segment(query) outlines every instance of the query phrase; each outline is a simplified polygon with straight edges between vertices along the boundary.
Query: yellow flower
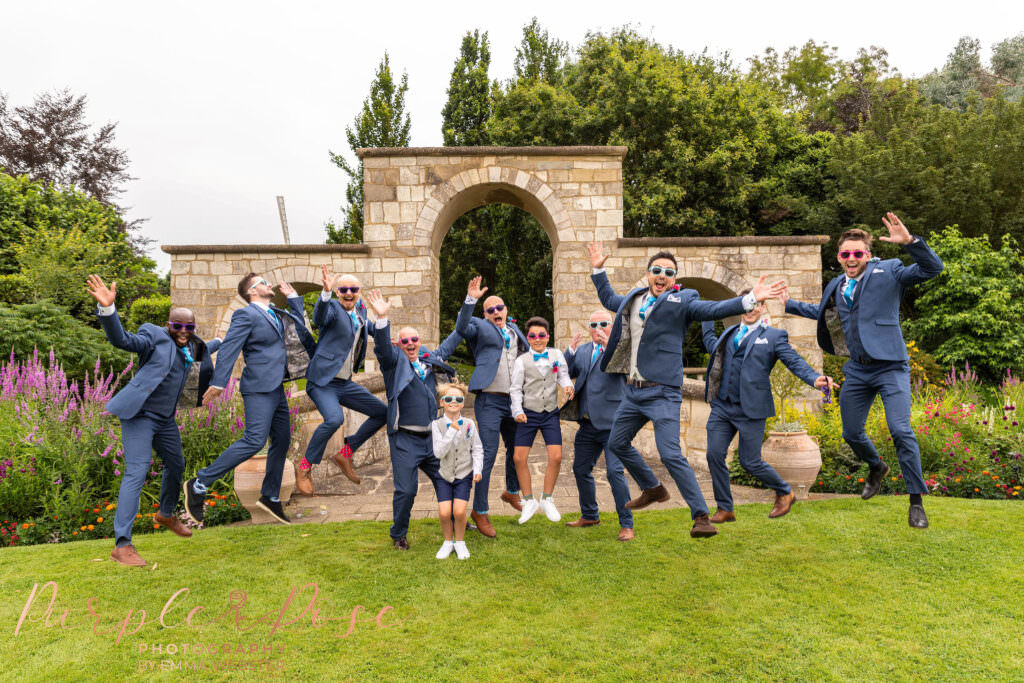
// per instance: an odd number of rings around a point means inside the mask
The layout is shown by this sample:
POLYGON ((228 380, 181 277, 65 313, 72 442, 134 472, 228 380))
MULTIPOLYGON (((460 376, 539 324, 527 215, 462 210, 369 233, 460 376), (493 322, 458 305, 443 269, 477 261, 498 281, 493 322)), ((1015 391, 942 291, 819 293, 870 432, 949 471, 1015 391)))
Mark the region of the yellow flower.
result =
POLYGON ((104 508, 108 511, 113 509, 117 506, 116 505, 112 503, 110 504, 109 504, 104 508))

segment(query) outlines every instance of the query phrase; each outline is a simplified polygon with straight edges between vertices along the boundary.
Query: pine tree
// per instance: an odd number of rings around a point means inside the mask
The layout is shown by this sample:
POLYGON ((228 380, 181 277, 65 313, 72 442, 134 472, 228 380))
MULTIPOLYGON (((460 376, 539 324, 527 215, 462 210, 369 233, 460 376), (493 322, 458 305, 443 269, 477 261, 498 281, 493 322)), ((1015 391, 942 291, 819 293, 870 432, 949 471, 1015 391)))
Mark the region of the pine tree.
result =
MULTIPOLYGON (((386 52, 370 86, 370 95, 364 100, 361 112, 355 118, 351 127, 346 127, 346 137, 351 150, 373 147, 405 147, 409 145, 411 121, 405 110, 405 98, 408 87, 408 76, 404 72, 397 85, 390 69, 389 57, 386 52)), ((349 175, 349 181, 345 194, 347 204, 343 224, 340 228, 331 221, 324 226, 328 234, 327 243, 360 243, 363 237, 363 165, 361 160, 354 169, 344 157, 329 150, 331 161, 349 175)))

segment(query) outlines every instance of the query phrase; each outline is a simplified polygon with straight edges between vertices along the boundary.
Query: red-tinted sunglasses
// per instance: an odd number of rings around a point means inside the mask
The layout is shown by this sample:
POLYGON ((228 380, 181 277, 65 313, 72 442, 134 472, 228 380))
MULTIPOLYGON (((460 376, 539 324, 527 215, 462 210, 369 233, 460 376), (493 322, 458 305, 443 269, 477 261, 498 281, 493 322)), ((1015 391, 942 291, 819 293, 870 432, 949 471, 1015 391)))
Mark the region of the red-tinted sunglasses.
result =
POLYGON ((858 259, 862 258, 870 253, 865 251, 860 250, 856 250, 852 251, 847 250, 839 252, 839 258, 845 260, 851 257, 858 259))
POLYGON ((417 336, 406 338, 400 338, 399 342, 403 345, 407 344, 411 342, 414 343, 418 343, 421 339, 417 336))

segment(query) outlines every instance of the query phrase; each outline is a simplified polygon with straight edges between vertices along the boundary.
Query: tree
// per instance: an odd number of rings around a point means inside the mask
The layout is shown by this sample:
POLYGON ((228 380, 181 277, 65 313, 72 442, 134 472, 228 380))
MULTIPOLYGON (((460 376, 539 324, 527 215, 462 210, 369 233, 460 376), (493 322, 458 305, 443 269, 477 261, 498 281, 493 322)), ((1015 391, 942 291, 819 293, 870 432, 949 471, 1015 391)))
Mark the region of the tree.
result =
POLYGON ((918 287, 917 316, 904 323, 910 336, 929 349, 937 360, 949 366, 963 367, 966 361, 985 379, 996 382, 1008 368, 1018 375, 1024 368, 1024 330, 1020 323, 1024 317, 1024 259, 1010 235, 1004 235, 998 248, 991 246, 988 236, 966 237, 954 226, 933 235, 930 244, 945 262, 945 273, 918 287))
POLYGON ((10 111, 5 94, 0 93, 0 168, 12 175, 26 175, 31 179, 65 187, 74 186, 90 197, 110 206, 116 206, 115 199, 123 192, 123 185, 132 177, 126 172, 129 162, 126 152, 116 146, 115 135, 116 123, 106 123, 93 133, 85 118, 87 100, 84 95, 75 97, 67 89, 37 96, 32 106, 19 106, 10 111))
POLYGON ((537 17, 533 17, 530 23, 524 27, 522 41, 517 49, 514 63, 515 77, 517 81, 531 83, 542 82, 556 85, 561 81, 563 64, 568 54, 568 43, 551 38, 547 31, 540 26, 537 17))
MULTIPOLYGON (((391 71, 389 57, 386 52, 370 86, 370 95, 364 100, 361 112, 356 116, 351 126, 346 127, 346 137, 351 150, 373 147, 404 147, 409 145, 411 121, 405 110, 405 98, 408 87, 408 76, 404 72, 397 85, 391 71)), ((338 227, 331 222, 324 225, 328 234, 327 243, 357 243, 363 240, 363 165, 361 161, 354 168, 342 155, 329 151, 331 161, 345 172, 349 178, 345 195, 347 204, 342 226, 338 227)))
POLYGON ((490 140, 487 127, 490 118, 492 104, 488 71, 491 58, 487 33, 480 34, 478 30, 466 34, 463 38, 458 59, 453 69, 447 94, 448 98, 442 112, 443 121, 442 133, 445 146, 476 146, 489 144, 490 140))
POLYGON ((983 65, 981 57, 981 44, 979 40, 965 36, 960 39, 942 69, 937 69, 920 80, 921 93, 932 102, 961 112, 978 105, 978 100, 999 95, 1008 100, 1020 100, 1024 91, 1024 33, 995 44, 989 67, 983 65))

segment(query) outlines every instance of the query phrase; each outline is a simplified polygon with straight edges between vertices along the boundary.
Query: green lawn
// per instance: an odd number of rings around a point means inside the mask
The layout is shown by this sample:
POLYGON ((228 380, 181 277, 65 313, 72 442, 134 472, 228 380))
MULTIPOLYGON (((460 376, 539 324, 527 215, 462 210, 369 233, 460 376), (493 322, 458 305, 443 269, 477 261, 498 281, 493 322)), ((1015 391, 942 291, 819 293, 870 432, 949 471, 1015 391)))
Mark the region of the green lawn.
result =
MULTIPOLYGON (((138 538, 139 551, 158 567, 153 571, 123 568, 108 561, 109 542, 96 541, 0 550, 0 678, 7 680, 121 679, 154 662, 148 677, 182 678, 182 670, 160 673, 162 662, 218 665, 267 659, 290 680, 384 679, 551 680, 584 678, 613 681, 713 677, 717 679, 881 680, 1022 679, 1024 660, 1020 620, 1023 582, 1024 506, 1006 502, 929 499, 930 531, 908 529, 905 498, 798 503, 786 519, 768 520, 765 504, 738 508, 739 523, 724 525, 718 538, 690 540, 686 510, 639 513, 635 542, 617 543, 615 517, 605 515, 601 527, 577 530, 537 517, 522 528, 511 518, 496 518, 497 541, 470 536, 471 560, 434 560, 440 537, 436 520, 413 522, 406 554, 391 549, 385 523, 356 522, 210 529, 186 541, 163 532, 138 538), (17 637, 14 631, 35 582, 60 586, 49 629, 41 622, 50 593, 37 600, 17 637), (292 584, 318 583, 317 609, 336 620, 313 629, 309 612, 299 616, 312 597, 311 588, 285 607, 292 584), (270 655, 184 654, 183 646, 271 646, 279 649, 270 655), (159 626, 160 613, 170 596, 189 587, 164 618, 170 630, 159 626), (231 591, 246 591, 246 605, 235 611, 229 606, 231 591), (95 636, 86 603, 90 595, 99 618, 95 636), (350 635, 351 612, 357 604, 365 608, 350 635), (283 611, 285 625, 271 635, 272 623, 283 611), (189 610, 199 605, 192 628, 184 623, 189 610), (133 610, 120 643, 115 640, 129 610, 133 610), (71 609, 64 631, 57 624, 64 609, 71 609), (394 608, 382 616, 380 629, 373 619, 386 605, 394 608), (144 608, 146 623, 132 635, 144 608), (156 644, 166 649, 162 656, 148 651, 156 644)), ((267 677, 253 672, 227 674, 208 672, 191 677, 267 677)))

